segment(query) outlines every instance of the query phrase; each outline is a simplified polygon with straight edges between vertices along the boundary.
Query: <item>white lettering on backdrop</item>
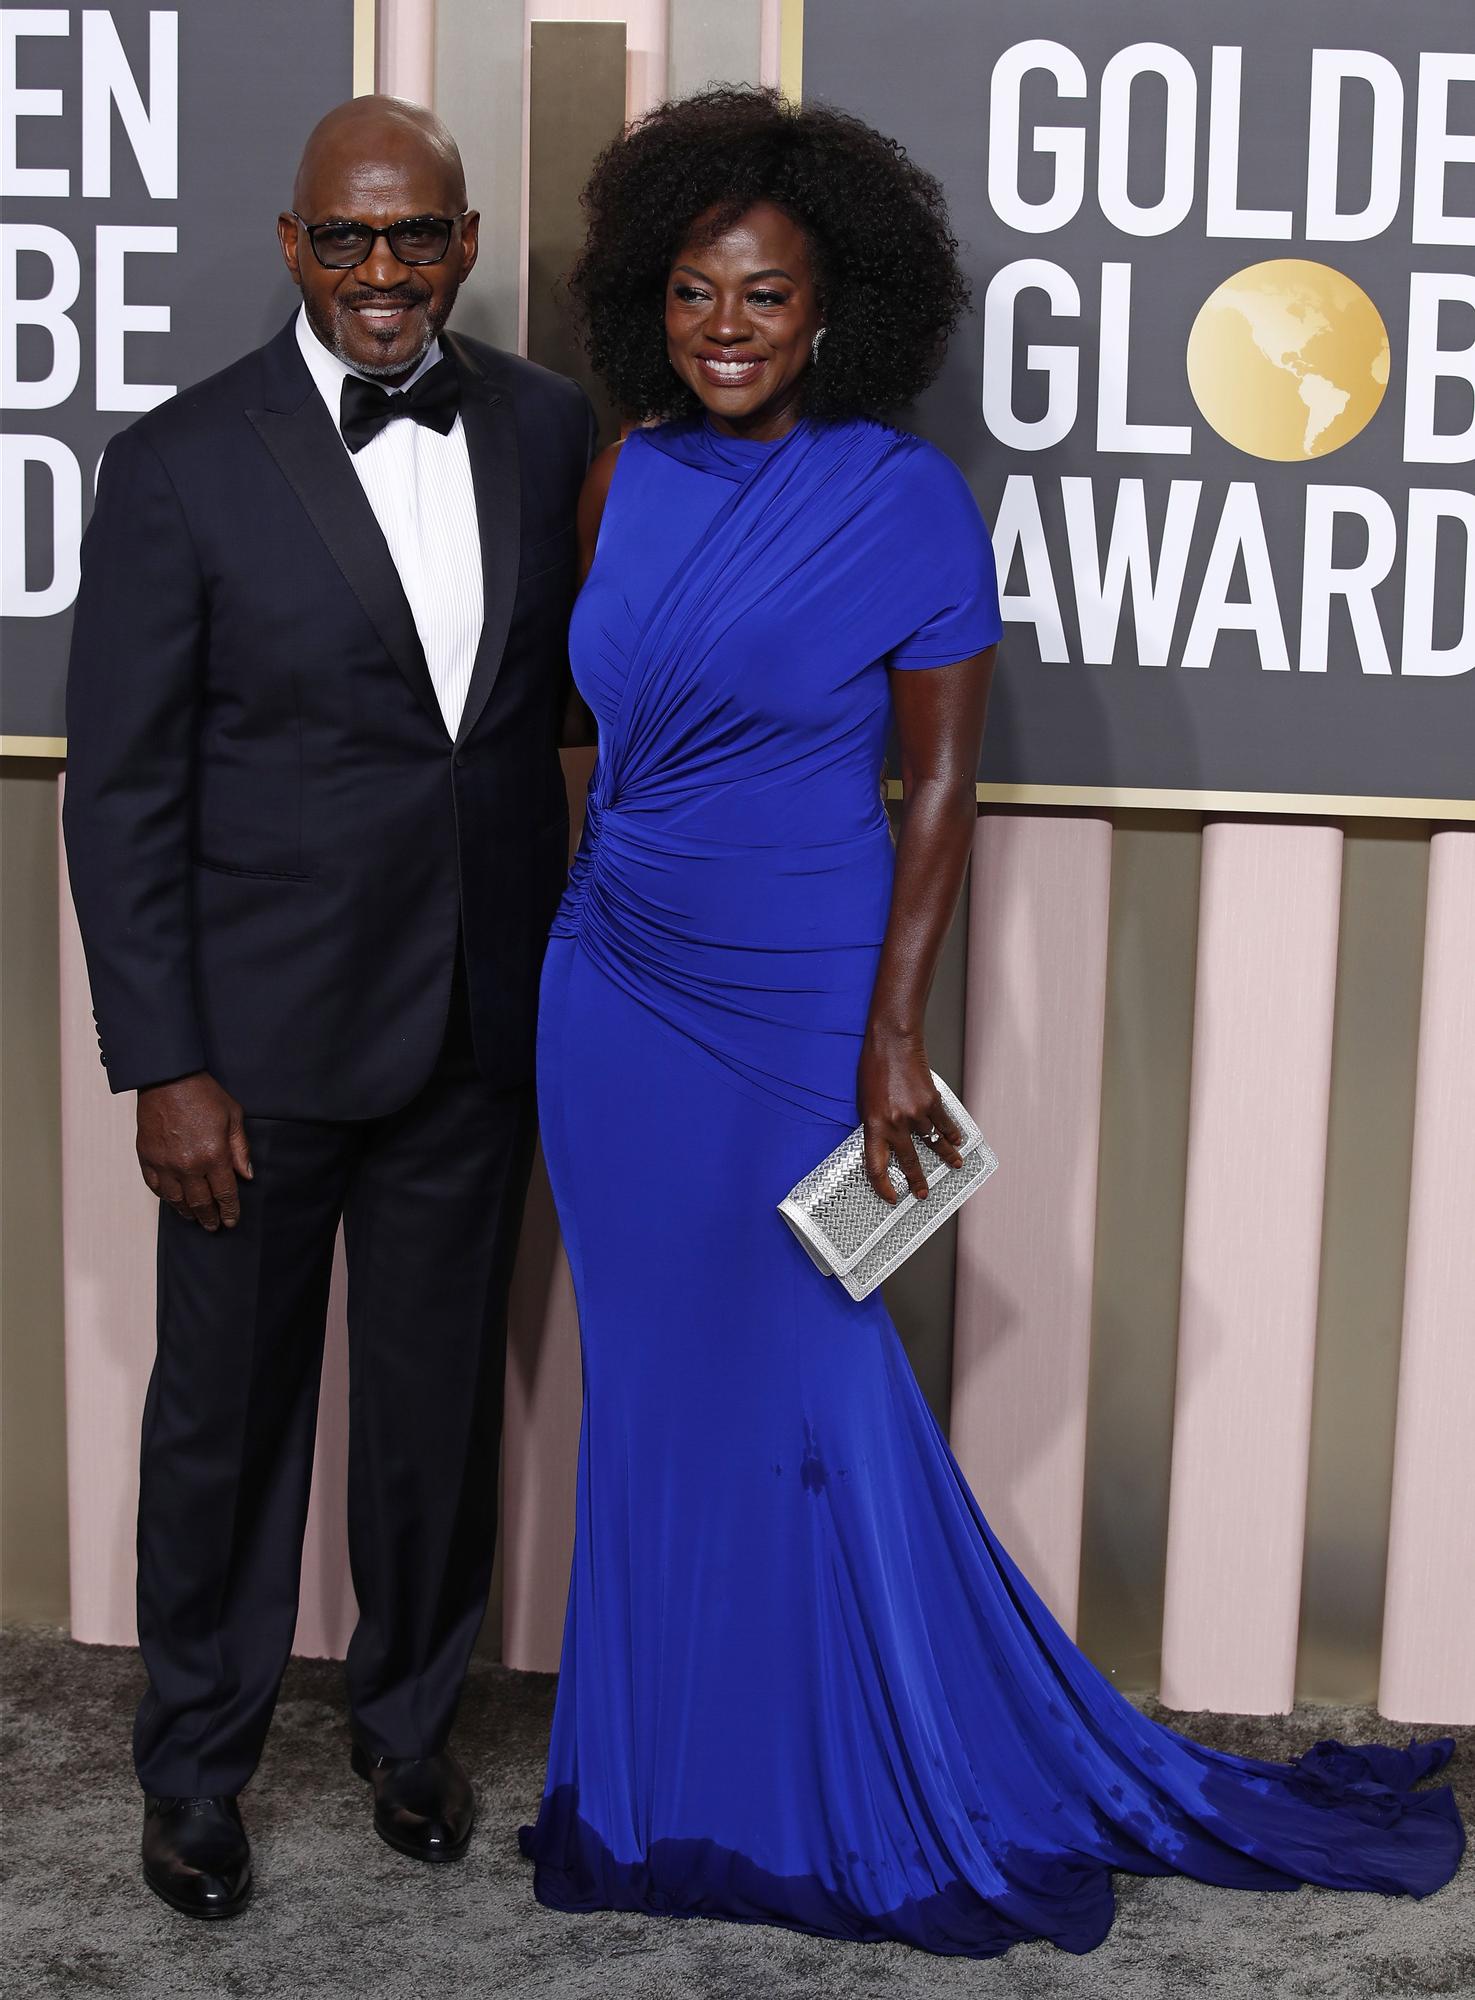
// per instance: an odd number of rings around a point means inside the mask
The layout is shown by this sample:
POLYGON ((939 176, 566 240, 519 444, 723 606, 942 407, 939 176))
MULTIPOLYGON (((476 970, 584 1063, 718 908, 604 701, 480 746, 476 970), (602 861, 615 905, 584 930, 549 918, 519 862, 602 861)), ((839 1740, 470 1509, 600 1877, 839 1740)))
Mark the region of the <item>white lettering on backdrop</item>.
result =
MULTIPOLYGON (((1126 651, 1145 667, 1210 668, 1221 632, 1249 633, 1262 670, 1325 673, 1333 602, 1350 622, 1358 671, 1442 678, 1475 670, 1475 496, 1454 489, 1411 487, 1400 497, 1352 483, 1305 486, 1299 604, 1280 602, 1255 480, 1173 480, 1154 527, 1141 478, 1059 477, 1049 510, 1065 520, 1065 548, 1052 551, 1036 479, 1017 471, 1007 479, 993 529, 1005 619, 1033 626, 1042 663, 1071 660, 1060 588, 1071 591, 1083 664, 1106 665, 1126 651), (1440 564, 1463 574, 1461 627, 1452 638, 1436 618, 1440 564), (1375 595, 1395 566, 1401 533, 1404 571, 1401 615, 1375 595), (1188 557, 1196 523, 1212 540, 1195 569, 1188 557), (1117 650, 1122 618, 1131 618, 1130 646, 1117 650), (1294 644, 1287 636, 1287 610, 1300 616, 1294 644)), ((1040 37, 1008 47, 992 65, 987 186, 992 211, 1007 228, 1037 239, 1065 229, 1091 200, 1124 240, 1194 228, 1203 239, 1262 240, 1273 260, 1298 227, 1304 242, 1362 243, 1389 231, 1403 212, 1413 247, 1475 246, 1475 215, 1460 211, 1456 176, 1475 162, 1475 133, 1458 128, 1458 88, 1475 84, 1475 53, 1422 53, 1413 106, 1392 62, 1364 49, 1315 49, 1305 112, 1307 163, 1303 208, 1254 206, 1243 199, 1241 149, 1253 79, 1237 46, 1215 47, 1204 84, 1185 54, 1157 41, 1117 50, 1094 81, 1076 51, 1040 37), (1162 161, 1161 180, 1133 166, 1149 152, 1162 161), (1037 123, 1025 111, 1046 97, 1054 104, 1037 123)), ((1091 271, 1036 253, 1006 262, 991 275, 982 300, 982 416, 991 436, 1016 453, 1049 452, 1090 424, 1096 453, 1182 456, 1193 451, 1197 420, 1256 457, 1289 461, 1335 449, 1375 413, 1391 374, 1402 373, 1404 463, 1454 466, 1475 460, 1475 278, 1445 269, 1410 273, 1406 348, 1390 361, 1377 307, 1349 278, 1321 263, 1259 264, 1236 274, 1204 305, 1201 354, 1188 353, 1187 381, 1132 381, 1133 264, 1109 259, 1091 271), (1313 331, 1332 327, 1354 347, 1369 328, 1385 341, 1343 378, 1306 357, 1313 331), (1287 395, 1278 436, 1233 363, 1240 351, 1287 395), (1082 345, 1096 328, 1094 408, 1082 345)))
MULTIPOLYGON (((174 393, 174 384, 138 381, 129 375, 127 335, 170 332, 170 307, 145 301, 151 258, 178 254, 177 227, 163 223, 99 223, 92 234, 95 298, 89 326, 79 326, 75 311, 82 288, 82 258, 71 236, 41 222, 0 223, 0 400, 11 410, 41 411, 58 408, 86 389, 100 412, 145 412, 174 393), (91 336, 91 367, 84 384, 84 339, 91 336)), ((131 150, 150 203, 174 203, 178 194, 179 11, 150 12, 146 78, 137 77, 108 9, 80 9, 80 193, 89 198, 111 197, 119 140, 131 150)), ((0 508, 6 523, 0 572, 0 612, 39 619, 68 609, 77 591, 84 473, 69 445, 40 429, 0 436, 0 508), (50 488, 51 575, 38 578, 27 548, 27 496, 34 502, 42 481, 50 488)), ((65 202, 74 191, 71 169, 28 162, 32 123, 69 114, 64 90, 34 88, 25 83, 28 40, 72 35, 73 11, 60 8, 0 8, 0 196, 65 202)))

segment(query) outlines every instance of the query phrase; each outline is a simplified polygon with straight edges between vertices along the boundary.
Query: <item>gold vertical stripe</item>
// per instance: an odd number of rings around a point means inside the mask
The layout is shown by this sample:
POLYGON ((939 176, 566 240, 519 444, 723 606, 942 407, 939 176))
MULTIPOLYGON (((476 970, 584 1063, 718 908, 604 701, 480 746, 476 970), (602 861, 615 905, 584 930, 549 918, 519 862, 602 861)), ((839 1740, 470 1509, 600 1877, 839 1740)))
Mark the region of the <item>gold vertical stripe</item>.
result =
POLYGON ((1389 1519, 1409 1200, 1429 845, 1427 826, 1365 825, 1348 829, 1344 843, 1341 918, 1297 1683, 1299 1699, 1371 1702, 1377 1691, 1389 1519))
POLYGON ((784 96, 795 102, 801 101, 803 80, 803 27, 804 15, 803 0, 781 0, 780 33, 780 88, 784 96))
POLYGON ((374 93, 376 83, 377 0, 354 0, 353 15, 353 44, 352 91, 355 96, 374 93))
POLYGON ((1078 1636, 1087 1653, 1121 1686, 1155 1688, 1159 1666, 1172 1440, 1195 986, 1201 828, 1195 815, 1120 814, 1114 819, 1095 1252, 1078 1636))

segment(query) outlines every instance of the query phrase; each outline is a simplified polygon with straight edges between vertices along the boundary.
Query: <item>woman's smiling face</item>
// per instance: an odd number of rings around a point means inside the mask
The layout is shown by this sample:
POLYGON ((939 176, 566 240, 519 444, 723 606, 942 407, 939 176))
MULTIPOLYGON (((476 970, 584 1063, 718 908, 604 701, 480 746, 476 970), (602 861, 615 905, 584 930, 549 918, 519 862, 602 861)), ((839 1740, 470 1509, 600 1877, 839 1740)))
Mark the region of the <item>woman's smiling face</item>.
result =
POLYGON ((665 326, 670 364, 702 402, 717 429, 759 440, 780 438, 799 420, 802 378, 811 364, 811 346, 822 320, 809 242, 802 228, 785 212, 766 202, 755 205, 713 240, 703 240, 702 216, 696 219, 691 238, 678 250, 668 276, 665 300, 665 326))

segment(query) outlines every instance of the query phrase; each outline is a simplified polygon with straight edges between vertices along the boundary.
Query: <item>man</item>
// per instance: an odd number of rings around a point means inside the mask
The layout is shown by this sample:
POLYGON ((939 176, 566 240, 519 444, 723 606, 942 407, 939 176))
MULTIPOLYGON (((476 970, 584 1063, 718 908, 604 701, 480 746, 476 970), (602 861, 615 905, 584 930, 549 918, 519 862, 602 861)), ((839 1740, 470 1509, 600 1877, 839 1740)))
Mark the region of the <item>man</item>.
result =
POLYGON ((429 1862, 456 1859, 470 1838, 475 1801, 446 1741, 488 1592, 494 1537, 506 1293, 533 1143, 532 1062, 539 958, 566 871, 566 809, 556 747, 573 576, 575 499, 593 444, 589 403, 571 382, 443 329, 478 246, 456 145, 432 114, 390 98, 359 98, 329 114, 310 136, 278 236, 303 307, 268 345, 144 417, 109 445, 85 545, 71 662, 66 830, 71 874, 111 1087, 138 1091, 138 1156, 160 1202, 158 1353, 143 1420, 138 1626, 149 1683, 135 1729, 146 1881, 179 1911, 233 1916, 250 1895, 250 1853, 236 1798, 255 1770, 293 1636, 331 1261, 340 1217, 347 1242, 351 1368, 349 1538, 360 1617, 347 1657, 355 1771, 372 1781, 375 1828, 395 1848, 429 1862))

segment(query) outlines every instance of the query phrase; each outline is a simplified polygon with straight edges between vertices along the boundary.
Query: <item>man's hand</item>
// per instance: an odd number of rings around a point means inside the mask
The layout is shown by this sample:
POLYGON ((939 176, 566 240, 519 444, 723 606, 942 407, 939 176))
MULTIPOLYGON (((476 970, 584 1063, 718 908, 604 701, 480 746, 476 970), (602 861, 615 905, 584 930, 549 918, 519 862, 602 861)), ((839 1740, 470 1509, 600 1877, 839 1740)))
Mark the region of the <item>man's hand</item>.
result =
POLYGON ((235 1227, 241 1217, 237 1177, 253 1178, 242 1108, 208 1073, 200 1072, 174 1081, 139 1090, 137 1110, 137 1151, 145 1184, 185 1220, 194 1220, 209 1233, 235 1227))

